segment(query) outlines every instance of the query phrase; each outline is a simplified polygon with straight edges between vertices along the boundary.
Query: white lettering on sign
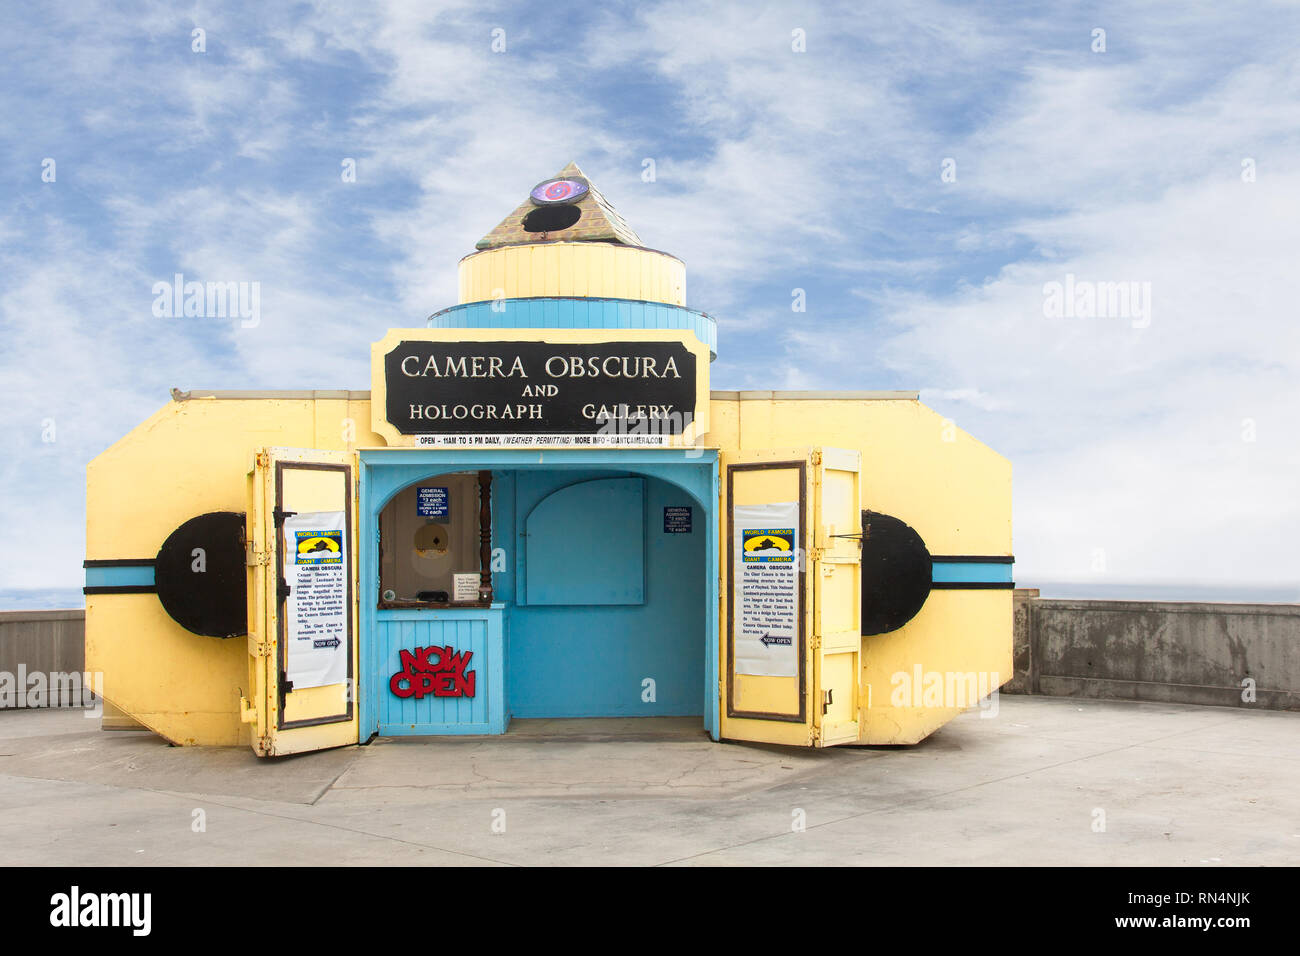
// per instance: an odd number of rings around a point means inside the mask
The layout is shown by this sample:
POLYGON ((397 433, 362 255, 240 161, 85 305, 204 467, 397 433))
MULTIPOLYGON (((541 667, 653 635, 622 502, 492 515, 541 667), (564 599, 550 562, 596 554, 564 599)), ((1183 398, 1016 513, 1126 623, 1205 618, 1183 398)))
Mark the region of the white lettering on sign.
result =
MULTIPOLYGON (((544 365, 546 373, 553 378, 600 378, 681 378, 675 359, 669 356, 663 365, 653 356, 598 356, 555 355, 548 358, 544 365)), ((514 356, 508 367, 501 356, 465 356, 431 355, 423 361, 419 355, 411 354, 402 358, 399 367, 405 377, 438 377, 491 378, 528 377, 520 356, 514 356)))
POLYGON ((409 404, 409 415, 412 420, 514 420, 527 419, 542 420, 543 406, 539 404, 480 404, 464 405, 431 404, 427 405, 409 404))
POLYGON ((606 405, 585 404, 581 411, 584 418, 595 420, 626 419, 667 419, 673 416, 673 405, 631 405, 623 404, 610 406, 606 405))
POLYGON ((547 358, 544 368, 547 374, 554 378, 606 377, 611 378, 680 378, 675 359, 670 356, 661 370, 653 356, 609 356, 605 357, 557 356, 547 358))
POLYGON ((443 366, 439 367, 439 356, 432 354, 421 368, 419 355, 407 355, 400 361, 401 372, 408 377, 467 377, 472 378, 527 377, 520 356, 515 356, 508 371, 504 369, 504 360, 499 356, 441 356, 443 366))
POLYGON ((669 444, 670 436, 666 434, 544 434, 469 434, 447 435, 423 434, 412 436, 415 445, 444 447, 475 446, 503 447, 524 446, 604 447, 619 446, 663 446, 669 444))
MULTIPOLYGON (((384 357, 383 418, 403 436, 511 433, 539 435, 531 444, 546 444, 541 435, 592 435, 615 427, 622 431, 645 430, 685 437, 701 397, 697 355, 683 343, 671 341, 568 343, 522 341, 444 342, 402 341, 384 357)), ((597 442, 601 444, 662 444, 655 441, 597 442)))

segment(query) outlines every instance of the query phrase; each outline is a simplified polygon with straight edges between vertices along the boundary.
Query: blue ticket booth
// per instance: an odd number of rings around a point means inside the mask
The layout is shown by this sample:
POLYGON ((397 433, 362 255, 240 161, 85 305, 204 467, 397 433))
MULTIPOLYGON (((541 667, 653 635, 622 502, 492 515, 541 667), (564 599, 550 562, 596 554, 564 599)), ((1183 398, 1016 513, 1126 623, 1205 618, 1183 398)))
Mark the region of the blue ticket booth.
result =
POLYGON ((717 740, 718 689, 718 456, 714 449, 551 449, 547 450, 381 449, 360 452, 359 581, 362 726, 384 736, 503 733, 512 718, 700 716, 704 729, 717 740), (485 569, 482 594, 453 593, 481 558, 485 569), (460 571, 439 577, 439 567, 460 571))

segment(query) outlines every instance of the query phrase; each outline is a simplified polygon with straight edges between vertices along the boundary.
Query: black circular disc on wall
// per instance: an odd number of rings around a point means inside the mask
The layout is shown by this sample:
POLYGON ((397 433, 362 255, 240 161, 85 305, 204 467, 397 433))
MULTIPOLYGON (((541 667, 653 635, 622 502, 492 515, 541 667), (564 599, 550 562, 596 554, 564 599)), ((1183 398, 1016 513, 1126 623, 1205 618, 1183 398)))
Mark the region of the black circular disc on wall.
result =
POLYGON ((932 572, 931 555, 919 534, 902 520, 888 515, 865 510, 862 514, 863 541, 862 556, 862 610, 861 633, 865 635, 881 634, 898 629, 914 617, 925 602, 931 590, 932 572))
POLYGON ((245 517, 243 513, 213 512, 191 518, 170 534, 161 547, 155 561, 155 585, 161 605, 177 623, 196 634, 224 638, 247 634, 245 547, 245 517))

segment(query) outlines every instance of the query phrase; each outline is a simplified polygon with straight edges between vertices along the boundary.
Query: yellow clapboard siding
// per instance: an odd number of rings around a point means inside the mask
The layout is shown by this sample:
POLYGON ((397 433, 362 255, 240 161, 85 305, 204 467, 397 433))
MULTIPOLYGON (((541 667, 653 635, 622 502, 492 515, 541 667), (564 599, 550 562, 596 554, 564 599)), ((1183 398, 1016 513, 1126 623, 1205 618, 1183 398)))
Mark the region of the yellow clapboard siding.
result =
POLYGON ((460 304, 492 300, 497 294, 509 298, 560 296, 623 298, 685 306, 685 265, 675 257, 652 250, 601 242, 561 242, 509 246, 478 252, 460 261, 458 285, 460 304))

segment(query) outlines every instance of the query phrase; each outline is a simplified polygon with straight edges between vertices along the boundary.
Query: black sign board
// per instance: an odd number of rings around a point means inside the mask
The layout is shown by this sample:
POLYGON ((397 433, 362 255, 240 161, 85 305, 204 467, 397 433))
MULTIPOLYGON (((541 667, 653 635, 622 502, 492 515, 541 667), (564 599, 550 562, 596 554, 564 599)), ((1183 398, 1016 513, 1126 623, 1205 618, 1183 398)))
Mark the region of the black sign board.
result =
POLYGON ((387 421, 402 434, 424 436, 514 435, 530 436, 619 435, 679 435, 694 421, 697 383, 695 355, 679 342, 618 342, 571 344, 528 341, 450 342, 402 341, 384 357, 387 421))
POLYGON ((682 533, 692 533, 692 508, 688 506, 665 506, 663 510, 663 530, 665 534, 682 533))

